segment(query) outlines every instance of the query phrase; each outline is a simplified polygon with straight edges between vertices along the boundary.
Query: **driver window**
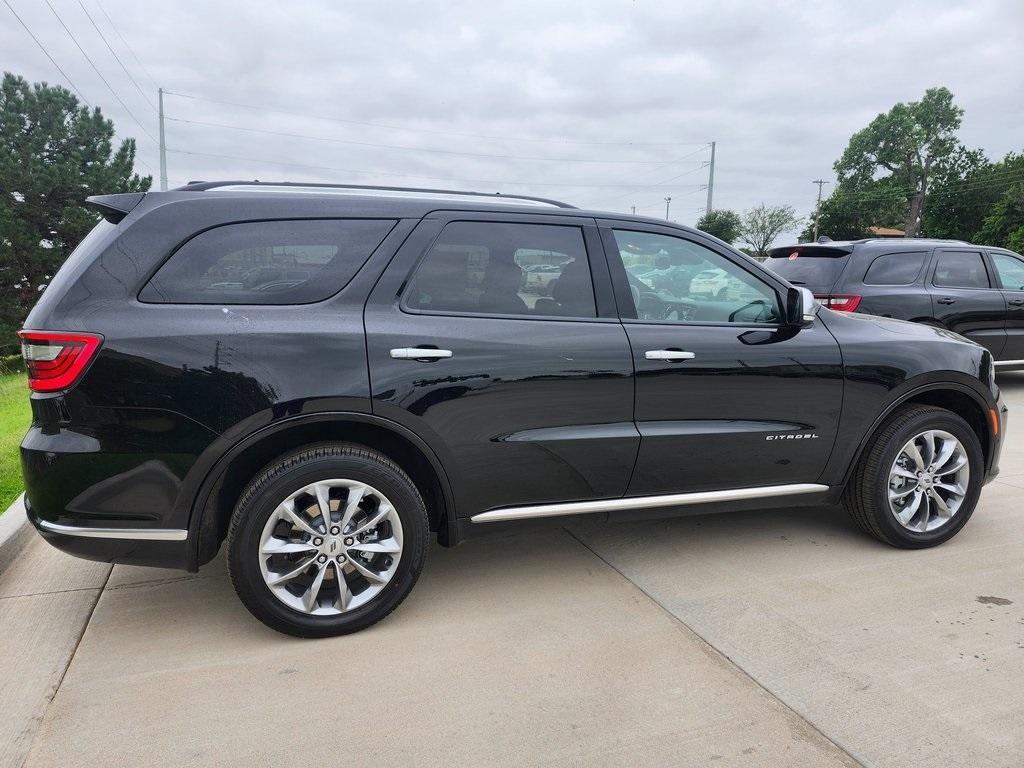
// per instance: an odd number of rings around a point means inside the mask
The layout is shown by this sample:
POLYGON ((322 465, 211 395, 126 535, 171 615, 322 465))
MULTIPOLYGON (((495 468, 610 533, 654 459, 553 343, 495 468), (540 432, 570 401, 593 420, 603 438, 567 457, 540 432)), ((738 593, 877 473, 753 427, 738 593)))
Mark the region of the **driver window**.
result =
POLYGON ((769 286, 716 252, 689 240, 660 234, 614 229, 614 235, 627 278, 638 319, 651 321, 756 324, 778 324, 781 316, 775 291, 769 286))

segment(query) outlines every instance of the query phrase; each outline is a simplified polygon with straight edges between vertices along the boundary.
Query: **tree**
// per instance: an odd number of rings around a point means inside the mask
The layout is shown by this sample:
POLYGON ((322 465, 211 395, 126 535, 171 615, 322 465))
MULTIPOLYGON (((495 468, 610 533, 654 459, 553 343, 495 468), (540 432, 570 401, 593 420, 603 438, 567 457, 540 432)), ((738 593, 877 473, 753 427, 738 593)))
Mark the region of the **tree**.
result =
POLYGON ((740 216, 735 212, 727 210, 712 210, 701 217, 696 224, 696 228, 718 238, 723 241, 731 244, 740 238, 741 221, 740 216))
POLYGON ((41 83, 33 85, 10 73, 5 73, 0 87, 0 349, 9 352, 17 347, 16 333, 43 288, 73 249, 98 220, 98 216, 84 207, 84 198, 92 194, 147 191, 152 178, 133 174, 136 149, 134 139, 123 140, 115 153, 112 148, 115 126, 96 108, 91 111, 66 89, 41 83))
MULTIPOLYGON (((853 240, 869 236, 868 227, 875 226, 902 227, 902 210, 905 204, 900 191, 896 189, 891 179, 879 179, 862 189, 849 182, 841 182, 829 197, 821 202, 819 233, 835 240, 853 240)), ((813 221, 810 221, 799 237, 805 242, 813 239, 813 221)))
POLYGON ((929 237, 975 241, 987 218, 1017 180, 1024 178, 1024 154, 1009 154, 1002 160, 994 163, 985 158, 981 150, 965 150, 961 148, 957 151, 955 160, 947 164, 930 184, 929 204, 922 233, 929 237))
POLYGON ((798 228, 802 221, 791 206, 769 206, 761 204, 746 212, 743 216, 741 225, 740 238, 751 245, 755 256, 764 258, 768 248, 780 233, 798 228))
POLYGON ((921 231, 930 177, 935 167, 950 157, 958 146, 956 131, 960 127, 963 110, 954 104, 952 92, 943 87, 927 89, 922 101, 896 104, 888 113, 880 114, 865 128, 854 134, 843 154, 834 166, 840 182, 858 191, 869 188, 880 171, 895 182, 907 202, 903 229, 908 237, 918 237, 921 231))
POLYGON ((994 207, 991 214, 986 217, 982 227, 974 239, 980 244, 1004 247, 1019 253, 1024 253, 1024 181, 1019 181, 1008 189, 994 207))

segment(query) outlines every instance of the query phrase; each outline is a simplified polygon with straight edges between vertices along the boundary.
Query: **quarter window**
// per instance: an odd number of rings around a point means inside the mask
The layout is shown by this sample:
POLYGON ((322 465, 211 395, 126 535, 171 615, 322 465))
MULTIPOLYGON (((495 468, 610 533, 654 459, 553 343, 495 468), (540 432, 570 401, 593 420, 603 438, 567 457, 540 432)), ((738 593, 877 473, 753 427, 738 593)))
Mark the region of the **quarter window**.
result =
POLYGON ((232 224, 215 228, 197 235, 176 251, 158 271, 140 293, 140 301, 156 303, 232 304, 258 304, 273 305, 309 303, 325 299, 341 290, 362 266, 396 223, 392 220, 291 220, 232 224))
POLYGON ((988 275, 981 254, 977 252, 963 251, 945 251, 940 253, 937 263, 933 280, 934 285, 942 287, 975 288, 989 288, 990 284, 988 275))
POLYGON ((652 321, 757 324, 777 324, 781 317, 776 293, 770 286, 717 252, 686 239, 660 234, 623 230, 613 230, 618 253, 624 267, 637 319, 652 321))
POLYGON ((926 252, 903 252, 883 255, 878 257, 872 261, 864 277, 864 283, 869 285, 890 286, 908 285, 915 282, 925 262, 926 252))
POLYGON ((1009 290, 1024 290, 1024 262, 1017 258, 1005 254, 989 252, 998 273, 1002 287, 1009 290))
POLYGON ((489 222, 453 222, 448 224, 419 266, 406 292, 405 307, 414 310, 478 314, 596 317, 595 299, 583 233, 580 227, 489 222))

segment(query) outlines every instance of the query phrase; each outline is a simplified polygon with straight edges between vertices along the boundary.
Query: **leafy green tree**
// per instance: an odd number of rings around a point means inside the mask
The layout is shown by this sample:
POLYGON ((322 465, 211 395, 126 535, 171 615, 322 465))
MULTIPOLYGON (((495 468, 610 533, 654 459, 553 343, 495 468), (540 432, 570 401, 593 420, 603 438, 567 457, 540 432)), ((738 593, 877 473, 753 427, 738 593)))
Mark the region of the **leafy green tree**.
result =
POLYGON ((974 241, 996 206, 1016 182, 1024 178, 1024 154, 1010 154, 998 162, 991 162, 978 150, 966 150, 960 149, 956 160, 935 177, 925 218, 923 234, 933 237, 974 241))
POLYGON ((742 218, 741 223, 740 239, 749 243, 755 257, 764 257, 770 244, 783 232, 796 229, 802 222, 792 207, 787 205, 777 206, 768 206, 763 203, 745 212, 742 218))
POLYGON ((703 215, 696 224, 696 228, 718 238, 723 241, 730 244, 739 239, 742 224, 740 216, 734 211, 724 210, 713 210, 703 215))
POLYGON ((887 174, 907 200, 903 227, 907 237, 918 237, 921 231, 931 177, 936 167, 948 159, 959 146, 956 133, 960 126, 963 110, 953 103, 953 94, 944 87, 927 89, 922 101, 896 104, 886 113, 880 114, 865 128, 854 134, 843 154, 834 166, 840 182, 859 192, 871 188, 879 173, 887 174))
POLYGON ((133 173, 136 150, 134 139, 126 139, 113 151, 114 125, 96 108, 91 111, 65 88, 32 83, 6 72, 0 86, 0 350, 13 351, 17 344, 16 333, 43 288, 84 235, 96 224, 98 217, 83 206, 84 198, 93 194, 147 191, 152 179, 133 173))
MULTIPOLYGON (((830 196, 821 203, 819 233, 834 240, 853 240, 869 236, 868 227, 881 226, 901 228, 905 201, 901 192, 891 178, 886 178, 872 181, 859 187, 850 181, 841 182, 830 196)), ((813 239, 813 218, 800 235, 800 239, 806 241, 813 239)))
POLYGON ((1019 253, 1024 253, 1024 181, 1018 181, 1009 188, 995 205, 990 215, 985 218, 981 229, 974 239, 981 244, 1004 247, 1019 253))

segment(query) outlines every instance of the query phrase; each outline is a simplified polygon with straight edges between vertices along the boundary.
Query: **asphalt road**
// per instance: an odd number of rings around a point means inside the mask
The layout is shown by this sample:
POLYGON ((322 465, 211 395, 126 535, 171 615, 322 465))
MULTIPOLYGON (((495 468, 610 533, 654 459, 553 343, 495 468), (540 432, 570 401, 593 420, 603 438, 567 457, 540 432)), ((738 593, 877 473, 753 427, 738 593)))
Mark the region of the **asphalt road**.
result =
POLYGON ((368 631, 345 638, 303 642, 265 630, 237 603, 219 558, 196 575, 81 562, 34 541, 0 578, 0 766, 335 765, 421 766, 508 765, 1021 766, 1024 762, 1024 533, 1018 501, 1024 493, 1024 426, 1018 432, 1016 414, 1024 411, 1024 373, 999 377, 1012 413, 1000 478, 986 488, 972 521, 954 540, 936 549, 911 553, 885 547, 858 533, 839 510, 818 509, 733 514, 618 525, 592 524, 546 533, 471 542, 451 550, 433 548, 419 587, 393 616, 368 631))

